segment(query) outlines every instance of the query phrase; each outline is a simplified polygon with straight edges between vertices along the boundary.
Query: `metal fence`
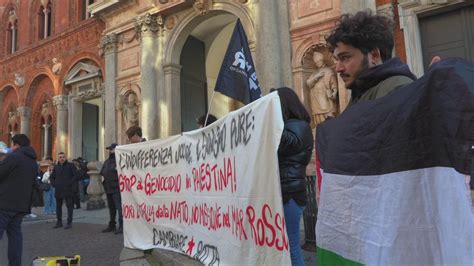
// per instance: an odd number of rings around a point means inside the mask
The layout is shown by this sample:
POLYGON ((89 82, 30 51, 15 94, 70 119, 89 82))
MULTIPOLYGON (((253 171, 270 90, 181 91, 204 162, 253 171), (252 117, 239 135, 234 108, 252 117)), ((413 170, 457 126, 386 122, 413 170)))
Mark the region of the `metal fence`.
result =
POLYGON ((315 184, 316 176, 307 176, 306 179, 307 203, 306 207, 303 213, 304 226, 305 236, 305 242, 302 248, 309 251, 316 251, 316 245, 315 228, 317 216, 317 208, 315 188, 315 184))

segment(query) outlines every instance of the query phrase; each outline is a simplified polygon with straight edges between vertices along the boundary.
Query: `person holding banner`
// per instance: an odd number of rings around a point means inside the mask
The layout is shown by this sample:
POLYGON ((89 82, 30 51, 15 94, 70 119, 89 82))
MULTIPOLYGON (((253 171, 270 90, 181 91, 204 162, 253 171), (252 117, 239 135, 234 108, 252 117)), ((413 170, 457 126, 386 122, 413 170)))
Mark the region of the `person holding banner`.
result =
POLYGON ((197 125, 198 123, 199 128, 202 128, 211 124, 218 120, 217 119, 214 115, 210 114, 207 117, 207 121, 206 118, 206 114, 202 115, 196 119, 197 125))
POLYGON ((109 146, 105 148, 109 151, 109 158, 105 161, 100 173, 104 178, 103 185, 106 193, 110 219, 108 227, 103 230, 102 229, 102 233, 115 232, 115 234, 119 234, 123 233, 123 226, 122 205, 119 182, 119 179, 117 171, 117 166, 115 154, 115 149, 118 145, 117 143, 113 143, 109 146), (116 229, 116 214, 118 214, 119 225, 116 229))
MULTIPOLYGON (((291 261, 293 266, 300 265, 304 265, 299 244, 300 240, 300 220, 305 206, 307 202, 306 187, 306 167, 310 161, 312 155, 313 145, 313 137, 310 126, 310 116, 294 91, 286 87, 276 89, 280 98, 282 112, 284 123, 284 127, 278 150, 278 155, 280 178, 284 208, 284 213, 289 241, 291 261)), ((275 92, 275 89, 270 90, 275 92)))
POLYGON ((137 143, 146 141, 146 139, 142 137, 142 131, 141 127, 137 126, 131 126, 131 127, 127 129, 126 134, 128 139, 130 143, 137 143))

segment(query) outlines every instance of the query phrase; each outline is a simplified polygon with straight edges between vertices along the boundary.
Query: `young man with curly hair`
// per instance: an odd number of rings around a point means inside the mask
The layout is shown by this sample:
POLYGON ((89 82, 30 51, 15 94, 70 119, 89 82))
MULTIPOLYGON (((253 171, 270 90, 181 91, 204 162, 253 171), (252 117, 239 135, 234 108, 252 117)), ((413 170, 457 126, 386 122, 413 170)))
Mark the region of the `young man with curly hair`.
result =
POLYGON ((398 58, 392 58, 392 52, 394 44, 393 35, 393 21, 384 16, 378 15, 373 15, 370 10, 359 12, 353 15, 347 14, 342 15, 337 26, 331 34, 325 38, 336 60, 336 69, 348 89, 352 90, 352 95, 350 105, 363 101, 376 99, 386 95, 398 87, 410 83, 416 79, 415 75, 410 71, 408 66, 400 61, 398 58))

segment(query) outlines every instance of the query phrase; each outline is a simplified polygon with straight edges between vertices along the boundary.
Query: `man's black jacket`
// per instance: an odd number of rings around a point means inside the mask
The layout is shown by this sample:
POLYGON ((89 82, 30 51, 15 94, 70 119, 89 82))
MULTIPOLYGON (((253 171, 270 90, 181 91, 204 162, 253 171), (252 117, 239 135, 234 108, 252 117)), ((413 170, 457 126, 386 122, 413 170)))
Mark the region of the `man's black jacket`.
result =
POLYGON ((29 146, 19 148, 7 156, 4 160, 0 162, 0 210, 26 213, 30 213, 31 209, 32 192, 37 173, 36 152, 29 146))
POLYGON ((75 192, 76 192, 75 188, 77 187, 78 176, 76 168, 72 163, 66 161, 62 164, 55 165, 52 173, 50 177, 51 184, 55 187, 55 197, 60 198, 73 197, 75 192))
POLYGON ((120 191, 116 162, 115 153, 111 153, 108 158, 104 163, 100 173, 104 178, 103 184, 105 192, 108 194, 117 193, 121 192, 120 191))

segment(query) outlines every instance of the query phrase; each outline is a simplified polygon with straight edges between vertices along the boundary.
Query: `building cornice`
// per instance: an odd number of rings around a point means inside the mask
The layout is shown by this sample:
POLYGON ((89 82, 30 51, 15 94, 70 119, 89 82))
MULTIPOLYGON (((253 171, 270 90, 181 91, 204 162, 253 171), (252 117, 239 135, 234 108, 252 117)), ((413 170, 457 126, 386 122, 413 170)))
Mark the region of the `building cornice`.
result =
POLYGON ((101 0, 103 1, 98 1, 89 6, 89 9, 92 16, 100 16, 107 13, 109 10, 117 8, 120 5, 124 3, 130 1, 128 0, 101 0))

